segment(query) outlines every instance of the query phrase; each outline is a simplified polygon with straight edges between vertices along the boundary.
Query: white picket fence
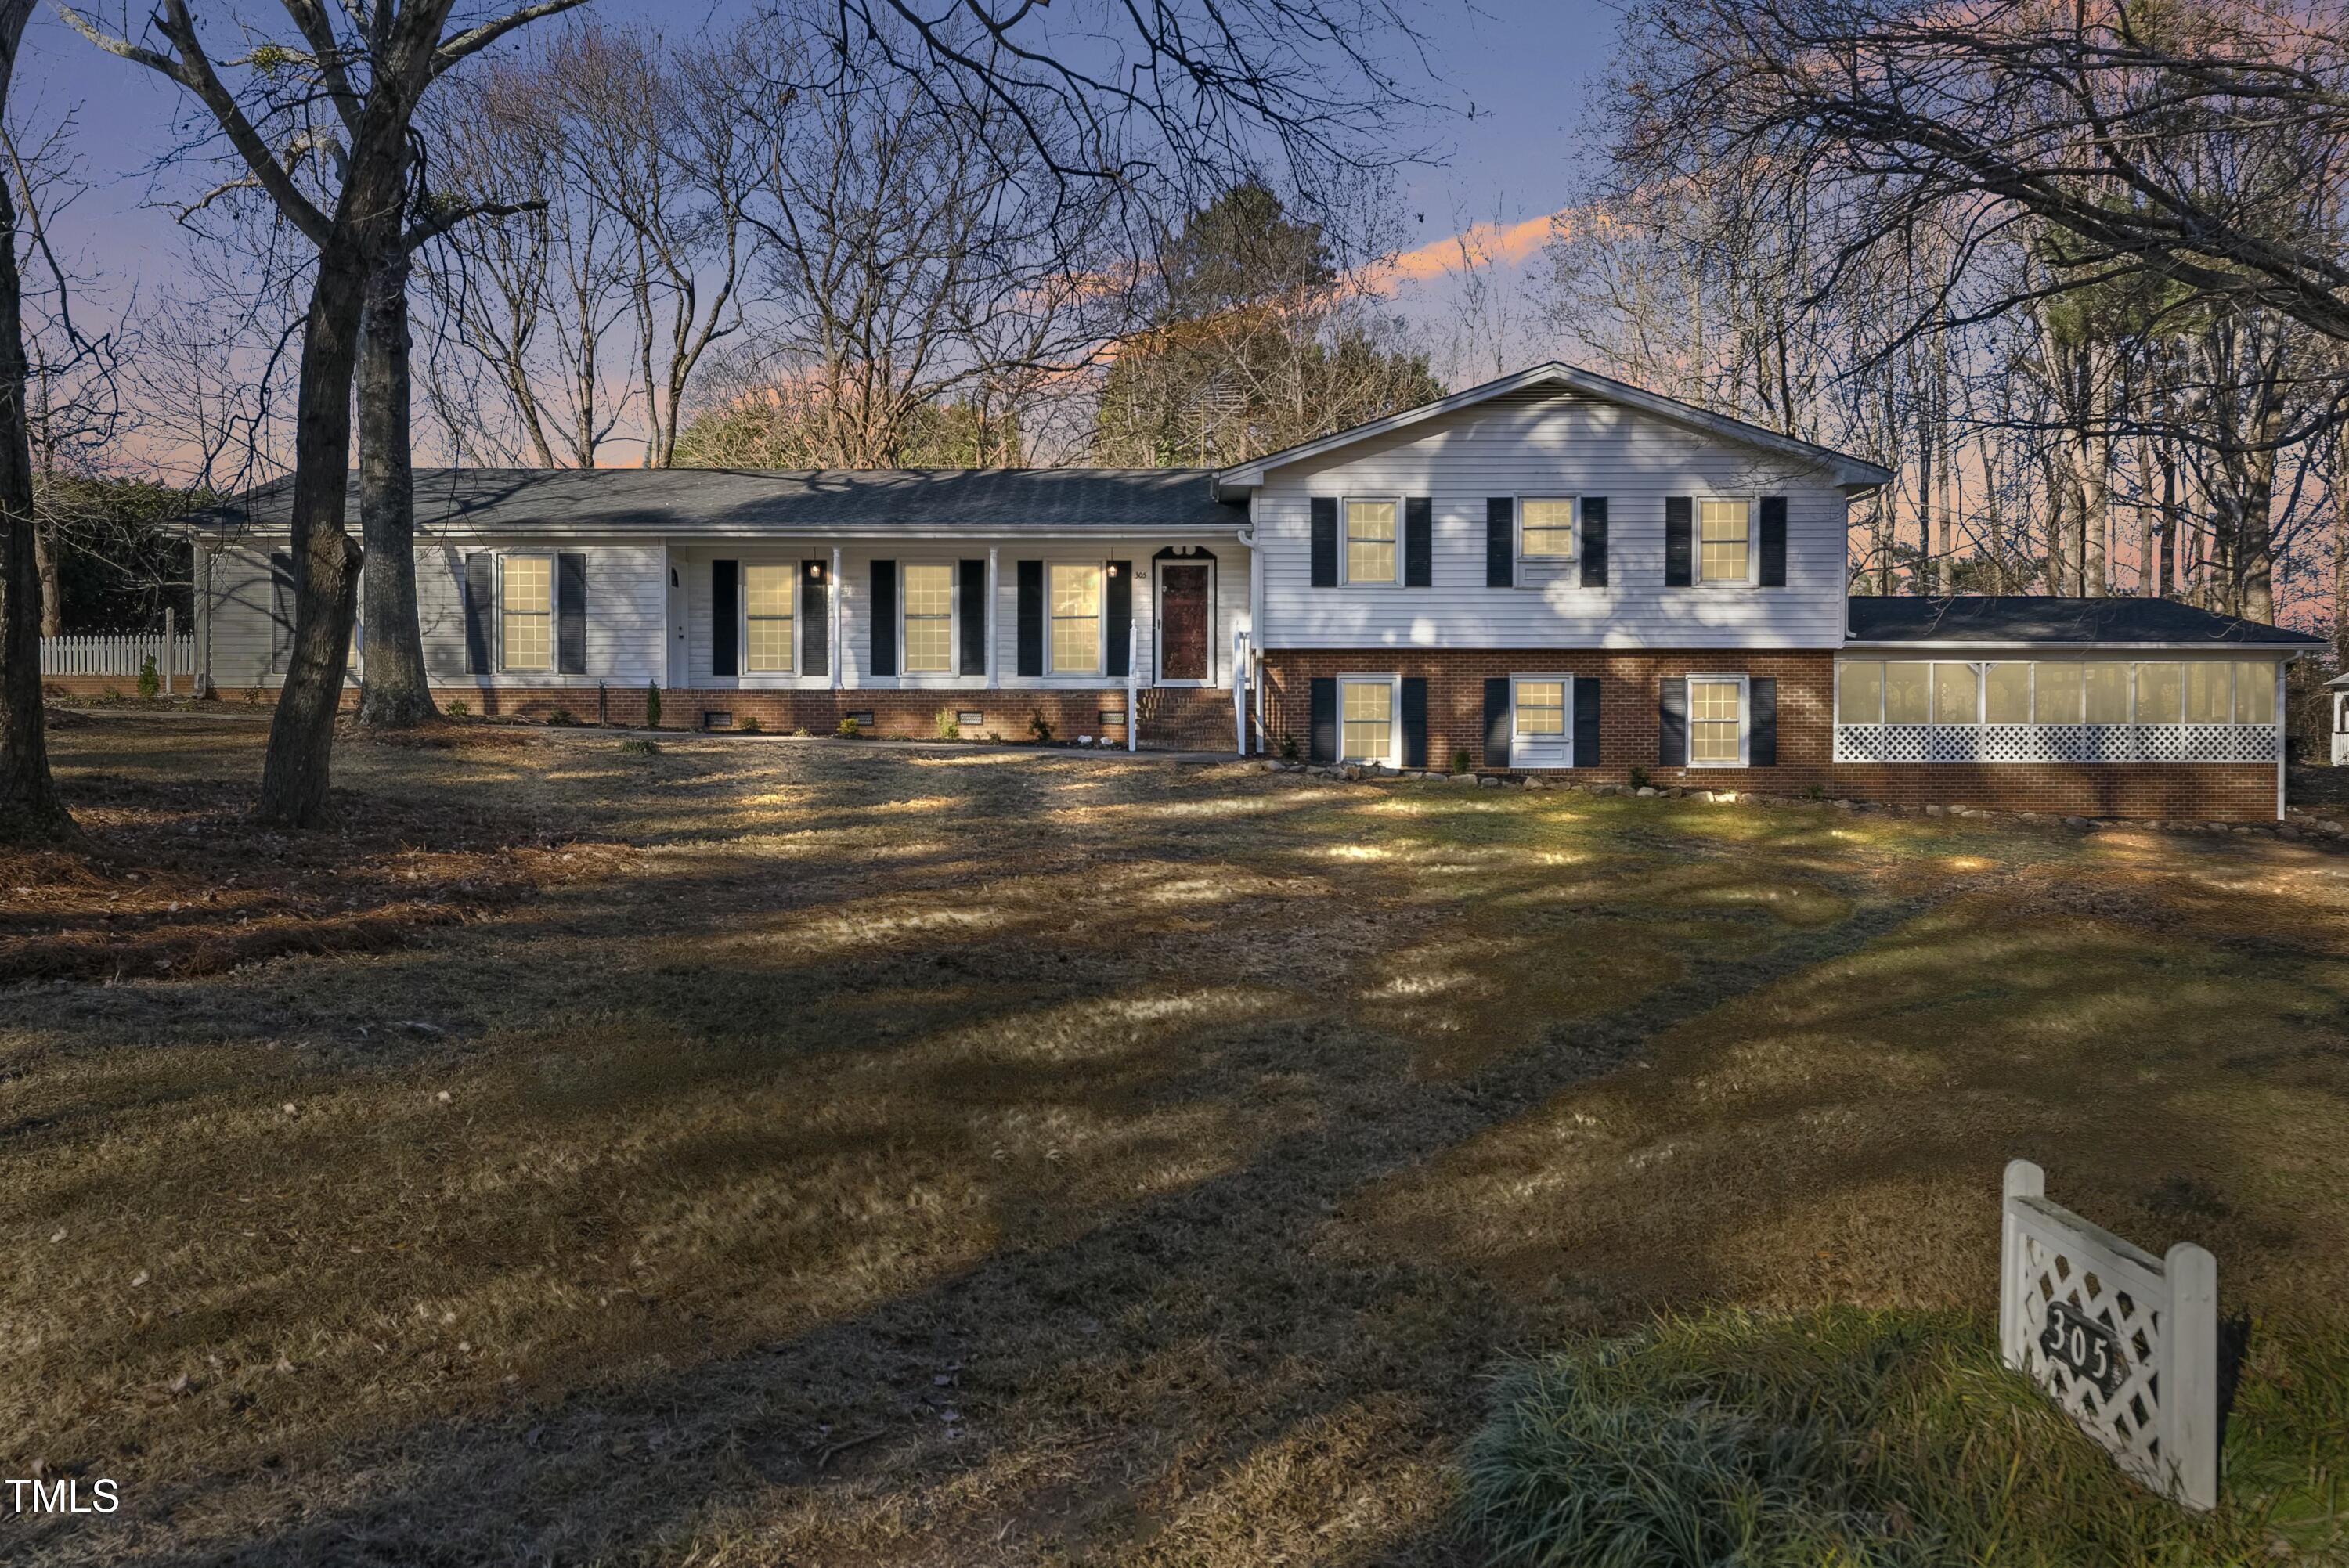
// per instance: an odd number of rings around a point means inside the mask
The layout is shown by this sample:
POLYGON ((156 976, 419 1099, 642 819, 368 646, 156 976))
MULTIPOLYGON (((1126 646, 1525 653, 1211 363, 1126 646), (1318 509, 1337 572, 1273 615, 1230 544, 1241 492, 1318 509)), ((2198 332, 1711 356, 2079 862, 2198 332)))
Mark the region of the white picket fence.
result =
POLYGON ((43 676, 112 676, 135 680, 149 657, 154 658, 159 675, 191 674, 195 670, 195 638, 191 634, 179 635, 169 642, 160 634, 90 634, 46 637, 40 640, 40 666, 43 676))

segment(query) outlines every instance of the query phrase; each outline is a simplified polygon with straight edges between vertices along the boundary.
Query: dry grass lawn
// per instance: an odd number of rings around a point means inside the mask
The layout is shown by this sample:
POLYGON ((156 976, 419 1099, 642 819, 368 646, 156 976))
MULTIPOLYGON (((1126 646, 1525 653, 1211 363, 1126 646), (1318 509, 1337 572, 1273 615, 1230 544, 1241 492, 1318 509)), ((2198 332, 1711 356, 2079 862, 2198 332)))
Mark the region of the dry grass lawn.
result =
POLYGON ((71 1563, 1429 1563, 1457 1560, 1455 1458, 1503 1354, 1706 1304, 1982 1306, 1993 1296, 1999 1168, 2016 1154, 2046 1165, 2052 1192, 2157 1250, 2183 1236, 2209 1245, 2275 1377, 2294 1337, 2349 1323, 2349 854, 2304 845, 1418 786, 1343 787, 1247 770, 965 748, 680 739, 645 758, 596 733, 464 731, 453 745, 342 747, 338 832, 268 839, 241 825, 264 731, 250 721, 119 717, 83 721, 54 737, 63 781, 98 854, 0 859, 0 1474, 114 1478, 126 1502, 111 1518, 0 1518, 0 1558, 71 1563))

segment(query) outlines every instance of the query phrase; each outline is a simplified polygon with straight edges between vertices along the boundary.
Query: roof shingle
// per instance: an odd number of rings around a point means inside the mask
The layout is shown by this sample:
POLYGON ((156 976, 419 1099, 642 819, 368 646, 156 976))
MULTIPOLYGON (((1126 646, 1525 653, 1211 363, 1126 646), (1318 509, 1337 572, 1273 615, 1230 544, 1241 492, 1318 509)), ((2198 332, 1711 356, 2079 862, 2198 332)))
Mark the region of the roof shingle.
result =
POLYGON ((2023 595, 1889 596, 1853 595, 1848 600, 1848 634, 1854 643, 2041 643, 2090 645, 2323 645, 2321 638, 2163 599, 2140 597, 2075 598, 2023 595))

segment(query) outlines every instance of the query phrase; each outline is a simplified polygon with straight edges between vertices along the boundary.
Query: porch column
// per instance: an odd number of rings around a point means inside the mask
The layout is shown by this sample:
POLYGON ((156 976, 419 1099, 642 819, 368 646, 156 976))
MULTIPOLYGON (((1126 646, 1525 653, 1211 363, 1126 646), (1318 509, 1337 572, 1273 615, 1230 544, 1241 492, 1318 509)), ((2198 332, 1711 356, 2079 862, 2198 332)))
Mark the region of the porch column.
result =
POLYGON ((986 677, 988 689, 998 689, 999 686, 998 639, 998 603, 999 583, 998 547, 988 547, 986 584, 986 677))
POLYGON ((830 593, 827 602, 831 630, 830 667, 830 686, 835 691, 842 688, 845 651, 842 638, 843 624, 842 598, 842 550, 836 545, 832 549, 830 593))

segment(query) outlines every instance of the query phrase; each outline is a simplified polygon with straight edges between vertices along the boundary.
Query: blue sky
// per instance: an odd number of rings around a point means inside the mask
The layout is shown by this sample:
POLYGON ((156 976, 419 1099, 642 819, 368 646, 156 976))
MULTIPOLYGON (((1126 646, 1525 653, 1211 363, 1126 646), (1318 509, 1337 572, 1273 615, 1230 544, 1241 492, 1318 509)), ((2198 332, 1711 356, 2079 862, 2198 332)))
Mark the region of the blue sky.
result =
MULTIPOLYGON (((1576 130, 1586 92, 1606 67, 1616 24, 1611 11, 1591 0, 1483 0, 1478 7, 1426 0, 1443 98, 1475 110, 1432 121, 1428 131, 1448 150, 1442 166, 1405 170, 1401 180, 1409 242, 1434 242, 1454 230, 1455 219, 1513 222, 1554 211, 1571 191, 1579 150, 1576 130)), ((186 95, 151 72, 102 54, 71 32, 43 5, 29 26, 17 81, 40 119, 77 105, 83 177, 98 187, 78 202, 65 224, 78 253, 116 277, 161 282, 176 265, 177 233, 168 215, 153 209, 149 168, 172 144, 186 95)), ((675 34, 710 10, 636 0, 595 0, 589 9, 616 23, 658 20, 675 34)), ((199 20, 220 47, 236 41, 232 8, 199 4, 199 20)), ((276 8, 256 0, 243 10, 264 22, 276 8)), ((720 19, 751 7, 722 4, 714 10, 720 19)), ((167 174, 164 194, 184 188, 181 177, 167 174)))

